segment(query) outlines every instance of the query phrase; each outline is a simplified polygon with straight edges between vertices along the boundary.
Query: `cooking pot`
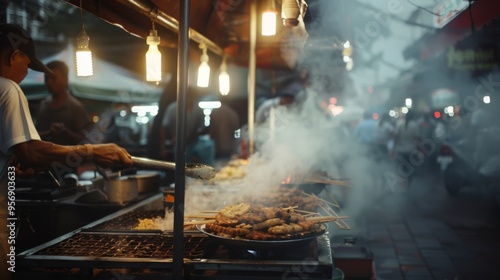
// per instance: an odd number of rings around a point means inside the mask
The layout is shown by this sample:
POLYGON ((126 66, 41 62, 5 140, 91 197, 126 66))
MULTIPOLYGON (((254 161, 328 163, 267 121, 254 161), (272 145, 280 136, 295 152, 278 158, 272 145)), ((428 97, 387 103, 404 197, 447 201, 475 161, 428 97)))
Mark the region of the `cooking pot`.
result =
POLYGON ((117 177, 111 177, 104 181, 103 189, 107 197, 108 202, 123 204, 130 201, 135 200, 138 196, 138 186, 137 179, 129 176, 119 176, 117 177))
POLYGON ((103 189, 108 198, 109 203, 110 202, 122 204, 136 199, 138 195, 154 191, 159 189, 160 181, 160 175, 158 172, 141 170, 133 174, 120 176, 116 174, 107 176, 108 178, 103 181, 103 189))
POLYGON ((159 172, 143 170, 139 170, 136 174, 128 176, 137 179, 138 189, 138 193, 140 194, 152 192, 157 191, 159 188, 161 180, 159 172))

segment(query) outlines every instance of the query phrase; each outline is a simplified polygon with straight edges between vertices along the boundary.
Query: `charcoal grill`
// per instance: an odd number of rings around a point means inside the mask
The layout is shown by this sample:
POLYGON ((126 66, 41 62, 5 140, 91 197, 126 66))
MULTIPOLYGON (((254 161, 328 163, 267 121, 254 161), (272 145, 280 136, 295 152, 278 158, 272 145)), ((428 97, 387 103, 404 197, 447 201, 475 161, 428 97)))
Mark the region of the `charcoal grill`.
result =
MULTIPOLYGON (((16 279, 49 279, 54 275, 63 275, 65 279, 156 279, 161 276, 169 277, 172 275, 174 238, 172 232, 164 232, 157 230, 133 230, 139 218, 152 218, 163 215, 163 195, 159 194, 131 207, 122 210, 44 244, 26 251, 17 256, 16 269, 16 279)), ((218 243, 215 239, 195 230, 184 232, 184 271, 185 279, 312 279, 332 279, 334 269, 329 237, 325 234, 302 246, 272 251, 256 251, 227 247, 218 243)))

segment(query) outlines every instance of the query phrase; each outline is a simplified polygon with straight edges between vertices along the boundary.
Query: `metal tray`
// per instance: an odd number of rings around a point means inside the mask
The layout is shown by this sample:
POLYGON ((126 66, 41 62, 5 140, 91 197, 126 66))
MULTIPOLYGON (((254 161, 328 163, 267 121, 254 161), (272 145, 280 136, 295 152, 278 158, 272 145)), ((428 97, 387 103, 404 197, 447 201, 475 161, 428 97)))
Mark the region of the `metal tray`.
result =
POLYGON ((196 228, 201 232, 211 237, 216 239, 221 244, 229 247, 233 247, 241 249, 254 250, 273 250, 287 248, 293 246, 306 245, 315 240, 319 236, 323 235, 327 230, 327 225, 323 224, 320 230, 314 232, 304 237, 288 239, 278 240, 255 240, 239 238, 230 238, 216 235, 212 233, 205 230, 205 225, 197 225, 196 228))

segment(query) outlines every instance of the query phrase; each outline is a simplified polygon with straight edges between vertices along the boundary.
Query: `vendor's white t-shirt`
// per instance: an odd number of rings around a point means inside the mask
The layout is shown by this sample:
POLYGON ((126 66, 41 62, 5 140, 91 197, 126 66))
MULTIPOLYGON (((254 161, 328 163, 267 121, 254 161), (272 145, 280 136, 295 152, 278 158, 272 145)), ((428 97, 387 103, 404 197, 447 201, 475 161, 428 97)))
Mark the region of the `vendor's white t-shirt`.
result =
POLYGON ((33 140, 40 140, 40 137, 33 123, 29 109, 28 102, 23 92, 17 83, 9 79, 0 77, 0 121, 1 125, 0 134, 0 180, 3 176, 12 154, 11 147, 17 144, 33 140))

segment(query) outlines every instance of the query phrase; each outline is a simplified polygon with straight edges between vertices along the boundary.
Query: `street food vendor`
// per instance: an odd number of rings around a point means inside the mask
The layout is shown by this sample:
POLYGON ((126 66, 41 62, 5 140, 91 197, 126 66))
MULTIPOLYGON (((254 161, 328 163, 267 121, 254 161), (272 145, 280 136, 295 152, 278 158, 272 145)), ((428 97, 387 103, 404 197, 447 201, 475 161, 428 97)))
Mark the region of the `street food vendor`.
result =
POLYGON ((71 167, 84 161, 92 161, 103 167, 132 165, 131 157, 127 151, 115 144, 111 144, 63 146, 48 142, 42 141, 32 121, 26 97, 18 84, 27 76, 28 67, 34 70, 47 73, 51 72, 36 56, 34 42, 27 32, 17 25, 2 23, 0 29, 0 119, 2 123, 0 130, 0 250, 0 279, 10 279, 10 273, 15 270, 15 239, 11 238, 14 231, 7 226, 15 222, 15 177, 34 175, 36 172, 48 169, 57 165, 61 168, 66 165, 71 167), (7 213, 9 205, 11 207, 7 213))

